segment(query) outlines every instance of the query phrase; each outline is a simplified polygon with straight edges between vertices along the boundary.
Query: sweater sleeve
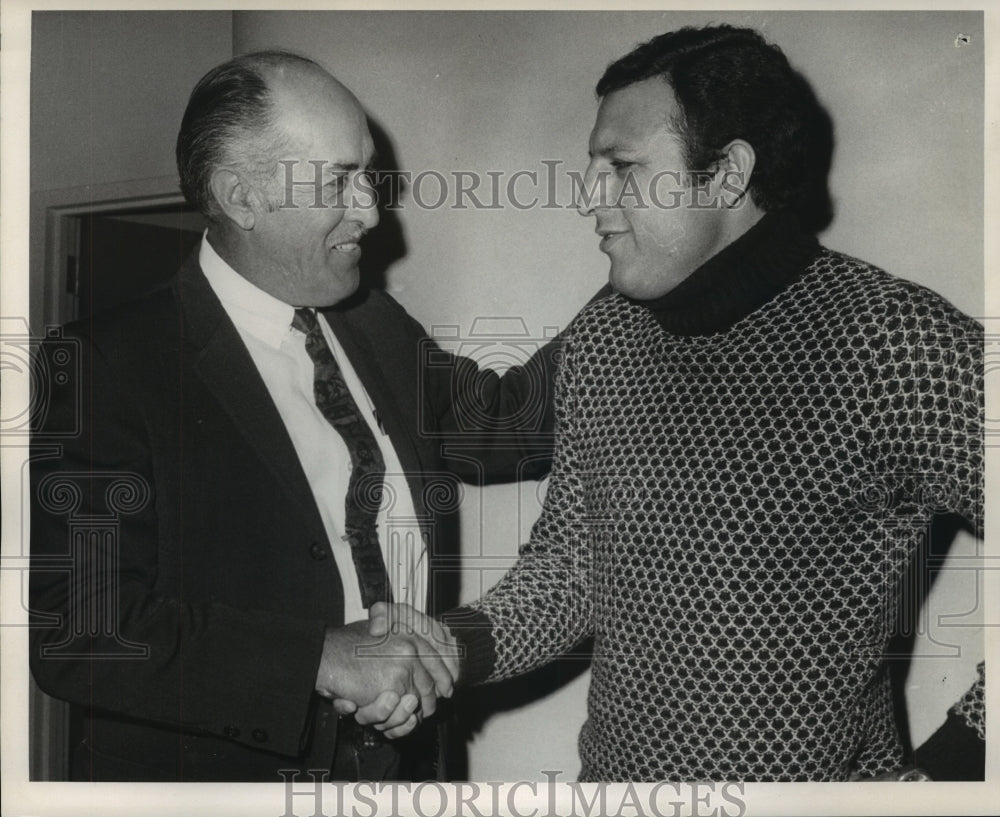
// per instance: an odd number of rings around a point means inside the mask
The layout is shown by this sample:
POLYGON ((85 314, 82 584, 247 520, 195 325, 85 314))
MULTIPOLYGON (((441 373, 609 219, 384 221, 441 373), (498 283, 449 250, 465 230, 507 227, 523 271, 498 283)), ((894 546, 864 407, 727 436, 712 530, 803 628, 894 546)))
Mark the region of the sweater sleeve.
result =
POLYGON ((967 729, 974 731, 978 739, 985 742, 985 662, 980 662, 977 668, 978 678, 962 698, 951 708, 950 713, 960 717, 963 724, 967 729))
POLYGON ((984 480, 984 446, 983 327, 932 292, 909 284, 887 300, 886 313, 875 318, 881 330, 870 336, 875 366, 866 407, 881 480, 891 487, 898 501, 922 513, 954 513, 963 517, 981 538, 983 527, 984 480))
POLYGON ((593 633, 591 589, 591 544, 585 509, 586 477, 580 463, 580 439, 575 402, 579 399, 571 340, 564 343, 564 355, 555 389, 555 417, 556 441, 552 472, 542 512, 511 570, 482 598, 468 606, 451 611, 443 617, 464 650, 462 683, 500 680, 529 671, 559 656, 593 633))
MULTIPOLYGON (((866 409, 881 480, 893 498, 896 512, 928 519, 935 513, 958 514, 980 539, 983 535, 984 491, 984 437, 983 328, 933 292, 902 282, 886 302, 885 313, 876 317, 882 331, 870 335, 875 365, 866 409)), ((983 719, 983 676, 949 713, 945 723, 914 754, 914 762, 936 780, 982 780, 984 749, 981 730, 983 719)))

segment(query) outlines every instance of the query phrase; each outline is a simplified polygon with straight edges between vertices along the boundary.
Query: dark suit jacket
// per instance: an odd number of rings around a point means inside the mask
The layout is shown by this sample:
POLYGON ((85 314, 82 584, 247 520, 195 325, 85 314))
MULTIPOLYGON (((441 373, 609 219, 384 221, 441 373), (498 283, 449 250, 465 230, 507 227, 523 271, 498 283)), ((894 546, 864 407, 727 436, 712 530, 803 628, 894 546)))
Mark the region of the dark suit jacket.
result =
MULTIPOLYGON (((279 780, 277 769, 329 769, 338 719, 313 690, 326 626, 343 624, 342 582, 357 579, 338 575, 324 528, 289 437, 247 350, 193 257, 169 285, 122 309, 66 328, 66 337, 78 341, 80 390, 53 401, 35 433, 32 466, 32 670, 41 689, 84 710, 85 765, 73 777, 142 780, 279 780), (75 425, 79 432, 66 438, 46 436, 75 425)), ((325 314, 368 391, 404 467, 432 559, 454 552, 455 504, 447 501, 454 469, 468 478, 537 475, 548 467, 549 430, 551 347, 502 379, 437 349, 399 305, 383 292, 363 292, 325 314), (489 416, 514 418, 505 433, 491 436, 489 416), (462 456, 448 462, 442 458, 442 445, 456 446, 462 456)), ((52 361, 53 343, 42 352, 41 374, 52 361)), ((444 589, 435 573, 430 582, 432 595, 444 589)), ((434 596, 434 606, 455 601, 434 596)))

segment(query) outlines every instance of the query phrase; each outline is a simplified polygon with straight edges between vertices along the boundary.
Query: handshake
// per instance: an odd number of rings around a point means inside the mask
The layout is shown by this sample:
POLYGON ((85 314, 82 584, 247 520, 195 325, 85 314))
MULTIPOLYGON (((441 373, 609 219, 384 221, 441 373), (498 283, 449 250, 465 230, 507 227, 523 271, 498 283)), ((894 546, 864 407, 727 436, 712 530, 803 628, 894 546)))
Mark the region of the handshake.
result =
POLYGON ((369 620, 327 629, 315 688, 319 694, 334 701, 334 709, 341 715, 353 714, 359 723, 370 725, 390 738, 399 738, 411 732, 425 716, 434 714, 437 697, 450 697, 459 674, 459 648, 450 632, 443 624, 405 604, 390 604, 379 602, 370 607, 369 620))

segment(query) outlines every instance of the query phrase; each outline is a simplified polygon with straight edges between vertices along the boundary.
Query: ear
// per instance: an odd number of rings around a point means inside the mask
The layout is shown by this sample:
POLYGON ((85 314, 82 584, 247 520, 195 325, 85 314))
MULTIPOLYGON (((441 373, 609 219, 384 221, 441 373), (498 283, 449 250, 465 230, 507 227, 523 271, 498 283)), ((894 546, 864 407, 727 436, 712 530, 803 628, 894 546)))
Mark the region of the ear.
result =
POLYGON ((747 193, 756 158, 753 147, 744 140, 738 139, 732 141, 723 148, 722 157, 718 160, 715 183, 717 187, 716 192, 724 207, 731 209, 739 205, 747 193))
POLYGON ((215 203, 228 219, 239 228, 249 231, 253 229, 256 221, 255 194, 252 188, 241 175, 232 169, 221 167, 215 169, 211 176, 210 187, 215 203))

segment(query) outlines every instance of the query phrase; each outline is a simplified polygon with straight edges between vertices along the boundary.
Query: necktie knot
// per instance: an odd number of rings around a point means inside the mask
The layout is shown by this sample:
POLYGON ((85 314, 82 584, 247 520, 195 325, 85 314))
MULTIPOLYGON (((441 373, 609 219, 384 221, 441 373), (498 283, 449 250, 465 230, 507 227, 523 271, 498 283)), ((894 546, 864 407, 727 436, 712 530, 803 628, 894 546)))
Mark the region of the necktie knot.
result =
POLYGON ((295 310, 292 327, 306 335, 310 334, 318 325, 317 317, 311 309, 305 308, 299 308, 295 310))
POLYGON ((311 309, 298 307, 295 311, 292 327, 305 335, 305 348, 308 355, 322 371, 317 371, 317 384, 321 381, 326 382, 332 377, 342 380, 339 374, 329 374, 325 371, 330 368, 337 369, 337 365, 320 327, 316 313, 311 309))

